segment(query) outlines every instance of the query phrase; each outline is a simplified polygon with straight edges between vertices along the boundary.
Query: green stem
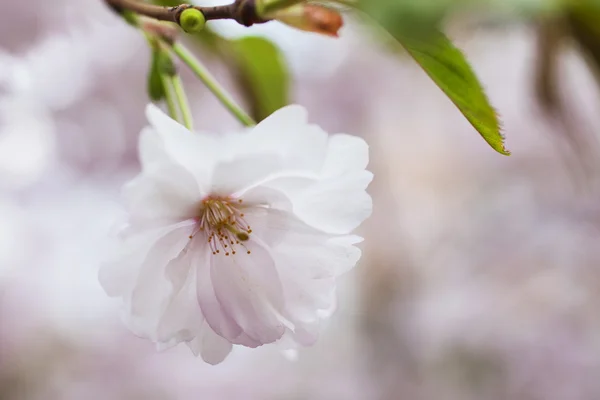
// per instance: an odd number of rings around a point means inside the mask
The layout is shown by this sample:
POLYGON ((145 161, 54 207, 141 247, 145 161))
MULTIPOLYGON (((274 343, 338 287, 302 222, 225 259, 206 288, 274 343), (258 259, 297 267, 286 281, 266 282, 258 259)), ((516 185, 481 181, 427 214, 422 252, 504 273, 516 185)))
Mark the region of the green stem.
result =
MULTIPOLYGON (((244 125, 250 127, 256 125, 255 121, 239 106, 216 80, 199 60, 181 44, 177 43, 172 45, 173 51, 194 73, 230 112, 244 125)), ((183 122, 191 131, 192 127, 192 119, 187 100, 179 77, 162 76, 165 87, 167 105, 172 118, 176 119, 177 111, 176 112, 175 98, 177 99, 183 116, 183 122), (171 92, 171 85, 175 92, 174 97, 171 92), (169 84, 165 80, 170 81, 169 84)), ((122 14, 123 18, 132 25, 140 29, 150 44, 152 46, 152 36, 141 28, 138 17, 135 13, 127 11, 122 14)))
POLYGON ((161 78, 162 80, 165 93, 165 99, 167 106, 169 114, 173 119, 177 121, 181 121, 178 111, 177 106, 176 94, 176 90, 173 84, 173 77, 166 74, 161 74, 161 78))
POLYGON ((174 52, 194 73, 218 99, 240 122, 246 126, 253 126, 257 124, 246 112, 242 110, 225 90, 215 79, 201 62, 181 44, 177 43, 172 46, 174 52))
MULTIPOLYGON (((169 53, 165 50, 160 49, 163 46, 160 41, 145 31, 141 30, 151 47, 158 46, 160 51, 165 52, 161 55, 168 58, 162 61, 167 62, 169 72, 162 72, 160 75, 163 85, 165 94, 165 99, 170 117, 175 120, 183 123, 189 130, 193 130, 193 121, 188 100, 183 87, 180 76, 176 73, 176 68, 172 63, 169 53)), ((134 25, 140 27, 136 19, 130 19, 134 25)), ((163 63, 162 68, 166 67, 163 63)))
POLYGON ((183 124, 190 130, 193 130, 193 121, 191 112, 188 100, 186 95, 179 75, 176 75, 171 78, 171 82, 173 86, 176 98, 177 99, 182 116, 183 120, 183 124))

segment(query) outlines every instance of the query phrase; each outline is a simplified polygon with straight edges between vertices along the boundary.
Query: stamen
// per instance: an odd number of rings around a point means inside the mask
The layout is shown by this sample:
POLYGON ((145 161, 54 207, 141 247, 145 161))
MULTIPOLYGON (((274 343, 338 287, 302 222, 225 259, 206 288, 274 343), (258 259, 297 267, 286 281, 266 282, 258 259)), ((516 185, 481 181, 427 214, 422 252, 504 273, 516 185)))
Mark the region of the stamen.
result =
MULTIPOLYGON (((251 228, 244 219, 245 214, 241 212, 243 200, 218 197, 210 197, 203 200, 201 205, 200 214, 197 218, 198 223, 194 231, 190 237, 191 240, 195 234, 206 229, 206 238, 213 255, 220 254, 227 256, 236 254, 236 245, 240 245, 245 248, 243 242, 248 241, 252 232, 251 228)), ((247 254, 252 254, 247 248, 247 254)))

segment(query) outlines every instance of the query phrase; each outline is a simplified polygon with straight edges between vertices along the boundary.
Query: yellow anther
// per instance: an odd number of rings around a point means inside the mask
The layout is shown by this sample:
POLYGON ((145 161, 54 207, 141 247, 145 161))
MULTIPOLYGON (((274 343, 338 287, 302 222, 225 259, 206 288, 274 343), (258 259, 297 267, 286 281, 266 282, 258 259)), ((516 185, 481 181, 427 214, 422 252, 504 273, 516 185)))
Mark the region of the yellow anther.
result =
POLYGON ((249 235, 247 233, 243 232, 238 232, 236 235, 237 238, 241 241, 247 241, 249 239, 249 235))

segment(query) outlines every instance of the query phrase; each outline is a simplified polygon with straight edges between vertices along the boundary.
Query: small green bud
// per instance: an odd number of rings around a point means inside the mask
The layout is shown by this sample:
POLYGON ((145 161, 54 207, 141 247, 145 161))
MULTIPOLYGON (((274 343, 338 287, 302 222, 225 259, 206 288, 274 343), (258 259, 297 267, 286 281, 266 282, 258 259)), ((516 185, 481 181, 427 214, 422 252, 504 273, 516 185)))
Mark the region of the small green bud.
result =
POLYGON ((204 29, 206 23, 206 19, 203 13, 197 9, 193 8, 186 8, 181 14, 179 23, 185 32, 190 33, 195 33, 199 32, 204 29))

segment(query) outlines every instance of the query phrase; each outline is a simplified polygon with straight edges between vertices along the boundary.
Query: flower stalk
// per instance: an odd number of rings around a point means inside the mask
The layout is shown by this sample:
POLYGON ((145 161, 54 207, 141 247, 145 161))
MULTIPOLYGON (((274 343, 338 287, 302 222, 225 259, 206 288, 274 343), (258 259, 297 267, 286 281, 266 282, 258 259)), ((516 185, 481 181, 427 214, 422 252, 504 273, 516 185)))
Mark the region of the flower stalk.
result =
POLYGON ((176 75, 171 78, 171 81, 175 96, 181 113, 183 125, 187 127, 189 130, 193 130, 193 120, 191 111, 187 97, 181 79, 179 75, 176 75))
POLYGON ((168 111, 169 115, 176 121, 182 121, 178 110, 176 96, 174 92, 173 81, 172 77, 168 76, 168 74, 160 74, 164 90, 164 96, 168 111))
POLYGON ((175 55, 190 68, 197 78, 201 80, 204 84, 217 98, 244 126, 253 126, 257 124, 232 98, 227 92, 216 80, 203 64, 184 46, 180 43, 176 43, 171 47, 175 55))
POLYGON ((168 109, 169 115, 175 120, 182 122, 186 122, 186 118, 189 118, 189 110, 186 115, 187 103, 187 98, 177 88, 177 84, 180 80, 177 73, 177 69, 173 62, 172 58, 159 39, 145 32, 144 33, 146 38, 153 52, 152 69, 150 73, 152 78, 152 74, 157 73, 160 80, 160 90, 150 94, 154 100, 160 100, 164 98, 168 109))
MULTIPOLYGON (((130 10, 123 10, 118 13, 130 24, 138 29, 143 33, 151 47, 160 46, 164 62, 172 67, 172 73, 176 75, 176 69, 166 49, 170 49, 184 63, 190 68, 195 75, 242 124, 249 127, 256 125, 255 121, 242 109, 216 80, 204 65, 184 46, 179 43, 174 43, 173 38, 161 36, 158 30, 154 32, 139 21, 138 15, 130 10)), ((193 124, 189 105, 180 78, 173 79, 163 62, 163 71, 168 76, 162 77, 165 89, 165 98, 170 115, 174 119, 182 121, 185 126, 191 129, 193 124), (182 115, 181 119, 179 117, 176 104, 178 104, 182 115)))

